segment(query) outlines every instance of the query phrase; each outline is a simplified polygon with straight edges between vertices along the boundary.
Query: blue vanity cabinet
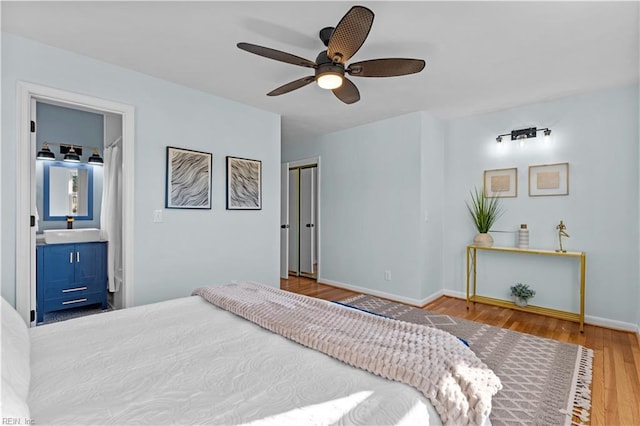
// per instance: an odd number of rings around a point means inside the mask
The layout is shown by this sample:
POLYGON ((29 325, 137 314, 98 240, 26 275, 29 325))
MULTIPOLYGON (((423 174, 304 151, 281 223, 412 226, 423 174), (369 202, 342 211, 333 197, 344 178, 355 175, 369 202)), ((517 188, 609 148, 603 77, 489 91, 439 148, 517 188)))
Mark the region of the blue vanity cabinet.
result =
POLYGON ((37 321, 42 322, 45 313, 94 304, 101 304, 103 309, 107 309, 107 242, 88 242, 86 243, 60 244, 44 244, 36 246, 36 275, 37 321))

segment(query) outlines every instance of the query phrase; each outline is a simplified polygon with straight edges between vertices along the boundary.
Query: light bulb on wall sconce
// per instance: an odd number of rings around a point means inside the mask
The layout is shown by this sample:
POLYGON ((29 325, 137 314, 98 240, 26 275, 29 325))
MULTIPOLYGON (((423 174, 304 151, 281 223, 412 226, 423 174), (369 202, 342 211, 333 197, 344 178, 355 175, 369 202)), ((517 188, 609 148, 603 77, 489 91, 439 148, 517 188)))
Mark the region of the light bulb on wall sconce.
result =
POLYGON ((42 146, 41 150, 37 152, 37 157, 35 158, 42 160, 55 160, 55 154, 50 150, 49 145, 49 144, 45 142, 42 146))
POLYGON ((98 150, 98 148, 94 147, 93 150, 93 154, 89 157, 88 162, 90 164, 99 165, 103 165, 103 160, 100 156, 98 150))
POLYGON ((495 144, 491 144, 492 150, 491 149, 491 154, 498 157, 501 157, 507 154, 509 151, 507 144, 503 143, 497 143, 495 144))
POLYGON ((76 163, 80 162, 80 155, 78 154, 74 148, 74 146, 70 146, 67 152, 64 156, 63 161, 68 162, 72 162, 76 163))

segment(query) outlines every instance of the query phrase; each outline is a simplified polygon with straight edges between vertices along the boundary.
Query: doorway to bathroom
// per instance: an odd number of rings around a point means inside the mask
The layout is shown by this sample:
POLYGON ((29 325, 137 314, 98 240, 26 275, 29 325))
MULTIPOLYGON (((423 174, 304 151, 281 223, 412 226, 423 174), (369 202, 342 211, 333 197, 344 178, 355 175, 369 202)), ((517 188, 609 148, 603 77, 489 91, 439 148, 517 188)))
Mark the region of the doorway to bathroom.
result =
MULTIPOLYGON (((16 308, 23 318, 34 327, 47 306, 48 310, 58 301, 38 302, 36 262, 42 261, 36 254, 36 243, 41 245, 44 231, 51 230, 52 236, 70 222, 82 231, 94 229, 101 234, 99 239, 109 241, 104 247, 104 265, 108 278, 109 306, 120 309, 133 305, 133 272, 132 264, 133 242, 133 168, 134 110, 131 106, 24 82, 18 82, 18 122, 27 124, 18 128, 17 190, 20 195, 17 208, 16 269, 16 308), (60 196, 52 192, 51 177, 61 175, 68 184, 66 194, 60 196), (81 135, 69 131, 75 120, 85 118, 75 124, 76 133, 83 127, 93 127, 92 131, 81 135), (83 173, 91 175, 92 182, 85 181, 83 173), (58 171, 54 166, 55 175, 51 174, 52 164, 61 166, 58 171), (65 214, 57 212, 51 208, 67 209, 65 214), (49 161, 36 160, 42 153, 49 161), (86 162, 102 164, 91 168, 86 162), (45 186, 45 174, 49 177, 45 186), (84 150, 79 156, 78 149, 84 150)), ((79 292, 70 301, 81 305, 93 302, 84 286, 72 286, 66 291, 79 292)), ((80 267, 79 258, 84 266, 90 257, 75 246, 66 262, 80 267)), ((89 250, 92 261, 99 258, 100 249, 89 250)), ((107 284, 102 281, 101 292, 107 284)))

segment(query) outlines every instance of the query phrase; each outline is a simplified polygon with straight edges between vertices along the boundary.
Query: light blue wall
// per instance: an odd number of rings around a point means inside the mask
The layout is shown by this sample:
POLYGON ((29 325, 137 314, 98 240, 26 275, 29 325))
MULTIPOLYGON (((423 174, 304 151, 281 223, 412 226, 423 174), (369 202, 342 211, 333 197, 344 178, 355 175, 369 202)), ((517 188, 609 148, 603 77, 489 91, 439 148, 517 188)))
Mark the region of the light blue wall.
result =
POLYGON ((421 218, 421 256, 420 263, 422 270, 421 300, 427 298, 442 290, 444 286, 443 263, 444 262, 442 249, 446 236, 444 228, 446 219, 444 215, 445 173, 445 125, 442 121, 435 118, 426 113, 422 113, 421 140, 421 173, 420 186, 422 203, 421 218))
MULTIPOLYGON (((571 237, 566 240, 565 249, 587 252, 586 315, 632 324, 637 320, 639 283, 638 260, 639 195, 638 174, 638 87, 632 86, 564 98, 548 102, 450 121, 446 141, 446 188, 445 207, 447 214, 444 253, 445 288, 457 292, 464 292, 464 248, 472 239, 475 231, 464 203, 474 185, 482 186, 483 170, 518 167, 518 197, 502 199, 506 214, 494 225, 496 230, 516 231, 520 223, 528 223, 530 230, 530 244, 532 248, 557 249, 556 225, 563 219, 571 237), (528 197, 528 166, 566 162, 570 164, 569 196, 528 197), (528 126, 548 127, 552 129, 553 143, 546 149, 539 139, 526 143, 526 149, 520 149, 515 142, 506 141, 501 148, 495 141, 497 135, 528 126)), ((494 254, 481 257, 479 282, 483 293, 490 296, 508 297, 508 287, 518 281, 526 282, 538 290, 533 303, 578 311, 578 262, 564 259, 516 255, 494 254)), ((515 245, 515 234, 493 233, 496 245, 515 245)))
POLYGON ((15 268, 16 84, 21 80, 127 104, 134 106, 136 115, 135 142, 135 209, 134 224, 135 304, 142 304, 187 295, 197 286, 247 279, 256 280, 275 286, 279 286, 280 119, 277 115, 138 73, 8 34, 2 35, 2 295, 12 304, 15 299, 15 268), (152 223, 153 210, 164 208, 165 175, 165 151, 167 145, 213 153, 213 210, 164 210, 164 223, 152 223), (259 211, 225 211, 225 159, 226 155, 262 160, 263 209, 259 211))
MULTIPOLYGON (((407 115, 377 122, 323 136, 311 141, 289 144, 283 147, 283 162, 321 156, 320 193, 321 240, 320 280, 368 289, 378 293, 392 294, 408 300, 419 300, 426 294, 423 280, 424 252, 422 236, 438 232, 438 208, 434 206, 433 228, 424 226, 424 209, 432 203, 423 201, 421 164, 432 162, 431 151, 436 152, 441 148, 431 148, 428 138, 423 135, 423 126, 429 126, 425 113, 413 113, 407 115), (384 270, 391 271, 391 282, 384 279, 384 270), (423 157, 425 146, 428 152, 423 157)), ((441 287, 439 280, 441 266, 436 262, 426 266, 425 271, 435 269, 436 284, 427 288, 441 287)))
MULTIPOLYGON (((81 158, 82 163, 86 164, 93 151, 90 147, 97 147, 101 156, 103 152, 104 126, 104 115, 38 102, 36 114, 37 118, 36 150, 41 150, 43 142, 74 144, 84 146, 81 158)), ((93 169, 93 220, 76 220, 73 228, 100 228, 100 211, 102 198, 103 166, 88 165, 93 169)), ((36 160, 36 204, 40 219, 38 225, 38 233, 48 229, 55 229, 66 228, 66 221, 44 221, 44 207, 43 203, 44 193, 43 183, 44 175, 44 160, 36 160)), ((64 159, 57 146, 50 146, 51 151, 55 154, 58 161, 64 159)))
MULTIPOLYGON (((586 313, 588 320, 626 328, 638 322, 639 273, 639 160, 638 86, 606 90, 503 111, 442 122, 423 111, 334 133, 311 141, 283 145, 283 160, 294 160, 321 155, 321 279, 414 301, 444 292, 463 296, 465 292, 465 248, 476 234, 465 204, 473 187, 482 185, 484 170, 518 167, 518 197, 501 199, 506 212, 496 224, 494 236, 496 245, 513 246, 520 223, 528 223, 532 248, 555 249, 557 244, 556 224, 564 219, 571 237, 565 241, 565 249, 587 252, 586 313), (561 162, 570 163, 570 192, 568 196, 528 197, 528 166, 561 162), (497 135, 528 126, 549 127, 554 131, 551 145, 543 146, 540 140, 529 141, 524 149, 508 141, 499 147, 495 140, 497 135), (393 281, 383 280, 383 270, 392 269, 393 281)), ((579 311, 579 262, 573 259, 482 253, 478 267, 480 292, 488 296, 509 298, 509 286, 517 282, 529 283, 538 291, 533 303, 560 309, 579 311)))

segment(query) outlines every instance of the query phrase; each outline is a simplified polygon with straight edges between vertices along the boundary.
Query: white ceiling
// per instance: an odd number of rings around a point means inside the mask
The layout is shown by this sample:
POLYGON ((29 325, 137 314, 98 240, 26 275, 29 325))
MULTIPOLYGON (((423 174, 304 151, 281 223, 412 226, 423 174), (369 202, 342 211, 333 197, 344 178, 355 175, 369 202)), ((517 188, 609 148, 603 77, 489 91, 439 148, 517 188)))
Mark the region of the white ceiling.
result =
POLYGON ((639 82, 639 2, 390 2, 178 2, 16 2, 2 1, 2 30, 276 113, 282 115, 283 141, 295 141, 418 110, 426 111, 443 119, 502 109, 577 93, 639 82), (361 4, 373 10, 376 16, 367 41, 350 62, 387 57, 425 58, 427 66, 420 74, 390 78, 351 78, 361 92, 361 101, 346 106, 330 93, 313 84, 279 97, 266 97, 265 93, 290 81, 312 74, 312 70, 263 58, 237 49, 236 43, 242 41, 274 48, 313 60, 324 47, 317 35, 322 27, 335 25, 353 4, 361 4))

